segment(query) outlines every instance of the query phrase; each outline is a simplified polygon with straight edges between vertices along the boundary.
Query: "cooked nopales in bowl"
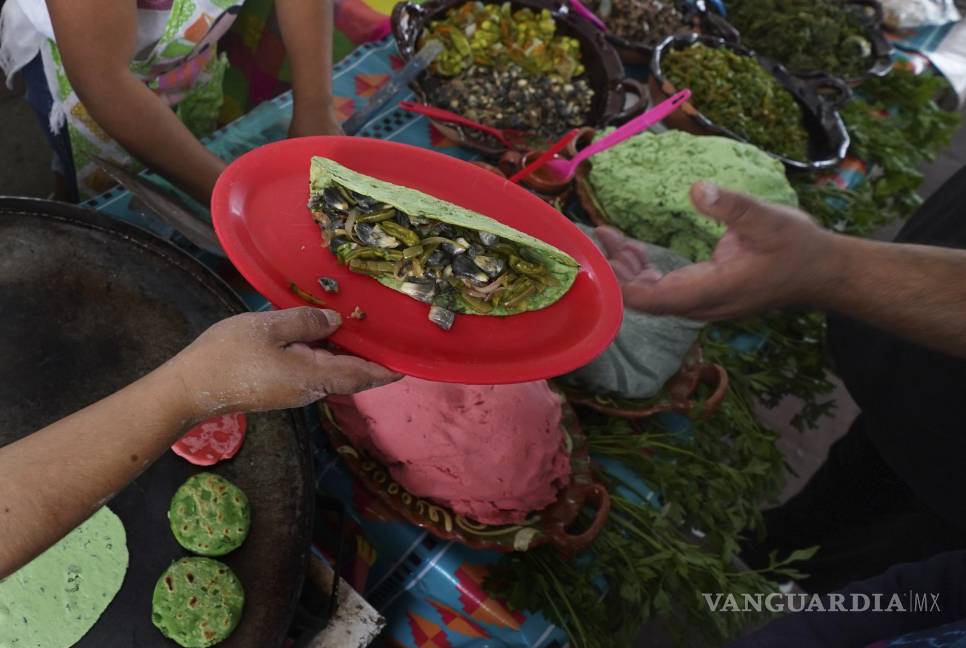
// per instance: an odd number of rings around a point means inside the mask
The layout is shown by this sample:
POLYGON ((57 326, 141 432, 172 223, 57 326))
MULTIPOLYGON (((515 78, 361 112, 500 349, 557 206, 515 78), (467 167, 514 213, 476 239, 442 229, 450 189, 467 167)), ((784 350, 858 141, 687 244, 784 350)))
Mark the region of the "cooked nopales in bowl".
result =
POLYGON ((327 402, 339 426, 354 447, 385 466, 391 477, 412 495, 436 501, 457 514, 484 524, 500 525, 517 524, 556 501, 559 492, 569 481, 571 470, 569 446, 562 423, 563 399, 544 381, 498 386, 470 386, 432 382, 406 377, 397 383, 346 397, 330 397, 327 402))
POLYGON ((429 319, 446 331, 453 326, 456 312, 474 315, 507 316, 551 306, 571 288, 580 266, 571 256, 545 243, 487 217, 413 189, 400 186, 357 173, 329 159, 318 157, 312 159, 309 208, 322 231, 323 243, 353 272, 369 275, 386 286, 429 305, 429 319))

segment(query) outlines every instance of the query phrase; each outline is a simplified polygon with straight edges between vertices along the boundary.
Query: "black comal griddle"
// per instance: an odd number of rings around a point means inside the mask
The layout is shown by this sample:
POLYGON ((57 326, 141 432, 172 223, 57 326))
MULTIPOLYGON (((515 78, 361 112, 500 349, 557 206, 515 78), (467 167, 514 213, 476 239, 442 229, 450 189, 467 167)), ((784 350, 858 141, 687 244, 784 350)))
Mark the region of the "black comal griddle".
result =
MULTIPOLYGON (((163 363, 213 323, 246 309, 237 296, 193 257, 155 236, 96 212, 49 201, 0 197, 0 447, 114 392, 163 363)), ((312 487, 307 431, 300 411, 249 414, 245 446, 234 459, 209 468, 243 487, 251 502, 253 518, 250 536, 242 547, 223 559, 239 576, 246 590, 245 614, 237 630, 220 646, 271 648, 281 645, 294 613, 303 578, 311 525, 312 487)), ((151 596, 158 577, 173 560, 189 554, 176 544, 165 516, 174 491, 190 474, 200 471, 169 451, 107 505, 120 516, 126 529, 130 563, 121 591, 91 631, 76 646, 88 648, 139 648, 176 646, 151 625, 151 596)))

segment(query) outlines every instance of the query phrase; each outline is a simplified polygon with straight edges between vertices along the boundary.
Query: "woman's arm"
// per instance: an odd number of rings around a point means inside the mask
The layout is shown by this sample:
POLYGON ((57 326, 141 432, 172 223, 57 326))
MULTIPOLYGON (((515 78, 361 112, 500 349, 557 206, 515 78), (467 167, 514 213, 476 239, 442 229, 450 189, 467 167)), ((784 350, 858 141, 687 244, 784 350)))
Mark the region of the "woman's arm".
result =
POLYGON ((790 208, 771 204, 700 182, 691 193, 694 204, 704 214, 729 228, 718 243, 710 260, 684 267, 663 276, 647 265, 645 247, 606 227, 598 233, 622 282, 626 306, 647 312, 678 315, 705 321, 730 319, 784 306, 807 306, 838 312, 894 333, 912 341, 949 354, 966 357, 966 251, 949 248, 876 242, 835 234, 819 227, 806 213, 790 208))
POLYGON ((67 75, 74 89, 91 116, 106 132, 134 156, 181 187, 203 204, 208 204, 215 181, 226 165, 201 144, 165 103, 130 72, 129 65, 135 53, 137 26, 137 13, 135 0, 46 0, 67 75))
POLYGON ((293 103, 293 116, 289 136, 334 135, 342 133, 340 123, 334 107, 332 84, 332 51, 333 13, 331 0, 276 0, 276 11, 282 36, 292 67, 293 103))
POLYGON ((347 394, 392 382, 399 376, 379 366, 351 356, 336 356, 308 345, 329 336, 342 322, 337 313, 307 307, 264 313, 239 315, 214 325, 170 361, 120 391, 0 450, 0 578, 4 578, 68 533, 145 470, 193 424, 217 414, 301 407, 332 394, 347 394))

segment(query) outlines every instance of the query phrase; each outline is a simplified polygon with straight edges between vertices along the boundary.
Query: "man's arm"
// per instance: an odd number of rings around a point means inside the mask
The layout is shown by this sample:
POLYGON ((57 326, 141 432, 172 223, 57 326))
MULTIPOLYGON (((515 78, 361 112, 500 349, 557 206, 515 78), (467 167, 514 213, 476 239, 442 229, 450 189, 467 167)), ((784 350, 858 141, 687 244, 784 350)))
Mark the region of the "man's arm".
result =
POLYGON ((216 324, 174 358, 126 388, 13 444, 0 448, 0 576, 1 580, 72 530, 154 462, 191 424, 217 414, 306 406, 330 394, 348 394, 394 381, 398 376, 377 365, 349 356, 336 356, 308 345, 331 335, 341 321, 337 313, 307 307, 266 313, 240 315, 216 324))
POLYGON ((332 84, 332 52, 333 14, 331 0, 276 0, 276 12, 283 41, 292 66, 293 104, 293 117, 289 134, 294 137, 313 135, 334 135, 343 133, 335 111, 332 84))
POLYGON ((663 276, 648 267, 643 246, 606 227, 598 233, 622 282, 626 306, 648 312, 679 315, 701 320, 725 320, 785 306, 805 306, 834 311, 862 320, 922 345, 966 358, 966 251, 946 248, 875 242, 834 234, 819 227, 809 216, 798 210, 770 204, 704 183, 695 184, 691 200, 702 213, 728 227, 710 260, 685 267, 663 276))
POLYGON ((887 243, 837 236, 836 240, 845 269, 841 276, 815 297, 815 304, 821 308, 850 316, 889 331, 923 346, 966 358, 966 251, 933 246, 887 243))
POLYGON ((79 98, 94 120, 113 138, 134 156, 184 189, 203 204, 208 204, 215 181, 226 165, 202 145, 164 102, 130 72, 129 67, 136 45, 137 21, 136 3, 132 0, 86 0, 82 3, 71 0, 46 0, 67 75, 79 98))

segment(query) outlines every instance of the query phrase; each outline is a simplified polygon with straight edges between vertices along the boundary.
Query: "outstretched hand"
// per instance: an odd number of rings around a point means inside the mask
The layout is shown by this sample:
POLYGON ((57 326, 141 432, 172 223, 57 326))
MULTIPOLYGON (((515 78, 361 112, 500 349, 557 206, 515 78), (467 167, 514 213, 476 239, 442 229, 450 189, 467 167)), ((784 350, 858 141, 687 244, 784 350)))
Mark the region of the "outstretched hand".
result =
POLYGON ((200 418, 226 412, 271 410, 304 406, 333 394, 350 394, 397 381, 401 376, 378 365, 353 356, 334 354, 311 345, 330 336, 341 325, 341 316, 334 311, 308 307, 237 315, 214 325, 170 361, 183 384, 192 411, 200 418))
POLYGON ((745 316, 772 308, 811 303, 838 274, 841 255, 836 254, 836 237, 820 227, 806 214, 798 210, 765 202, 700 181, 691 190, 691 200, 701 213, 725 225, 727 229, 709 260, 686 266, 664 275, 648 265, 644 244, 625 237, 613 228, 599 228, 597 234, 621 283, 626 307, 656 314, 672 314, 705 321, 721 320, 745 316))

